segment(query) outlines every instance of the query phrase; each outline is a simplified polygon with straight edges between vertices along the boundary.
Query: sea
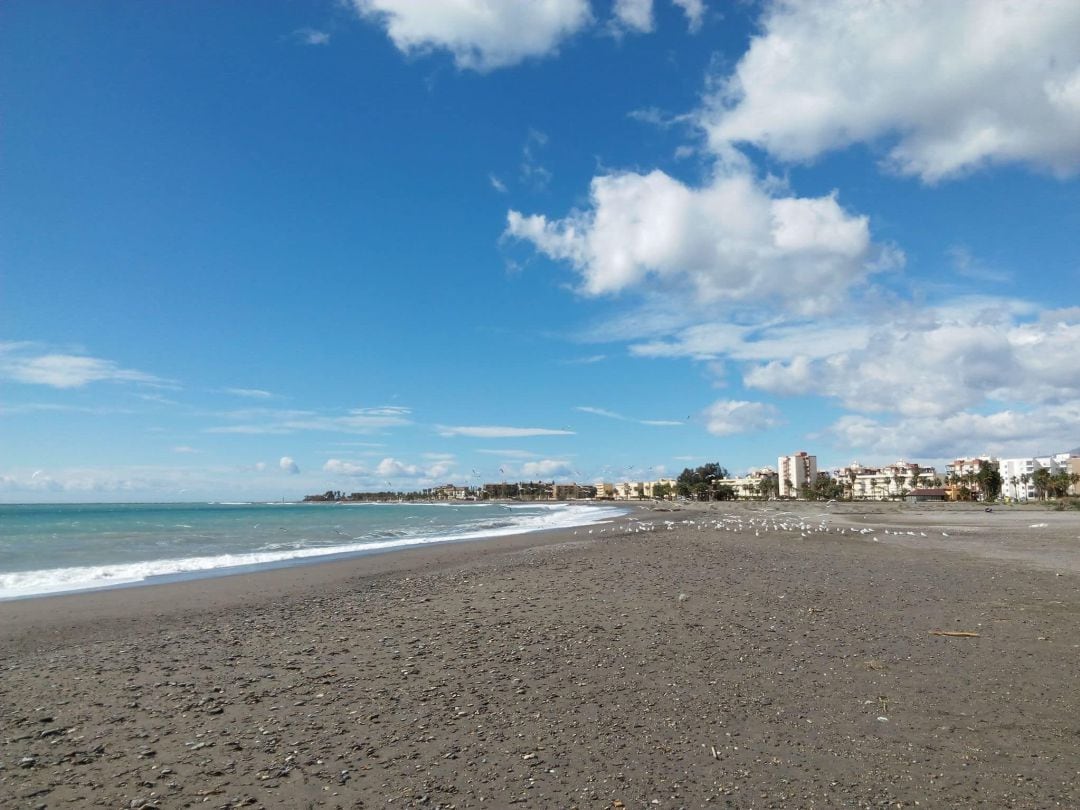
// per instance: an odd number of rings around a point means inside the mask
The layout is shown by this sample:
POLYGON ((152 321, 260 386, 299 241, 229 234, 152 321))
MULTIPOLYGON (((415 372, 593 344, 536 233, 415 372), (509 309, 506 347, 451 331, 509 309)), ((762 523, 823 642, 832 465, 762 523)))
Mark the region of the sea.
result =
POLYGON ((0 504, 0 600, 165 582, 267 569, 433 544, 473 540, 543 530, 591 525, 612 520, 626 511, 612 506, 571 503, 339 503, 219 503, 111 504, 0 504))

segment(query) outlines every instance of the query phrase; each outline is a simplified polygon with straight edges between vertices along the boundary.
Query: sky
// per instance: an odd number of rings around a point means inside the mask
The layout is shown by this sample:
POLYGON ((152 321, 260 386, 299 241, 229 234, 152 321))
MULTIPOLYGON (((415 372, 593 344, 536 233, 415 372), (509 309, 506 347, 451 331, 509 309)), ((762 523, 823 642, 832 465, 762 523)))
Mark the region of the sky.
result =
POLYGON ((350 491, 531 479, 589 482, 652 479, 714 461, 739 474, 804 449, 823 467, 911 460, 940 466, 953 456, 1050 454, 1080 447, 1080 5, 1073 0, 910 2, 722 2, 714 0, 342 0, 171 3, 7 0, 0 16, 0 502, 281 499, 332 489, 350 491))

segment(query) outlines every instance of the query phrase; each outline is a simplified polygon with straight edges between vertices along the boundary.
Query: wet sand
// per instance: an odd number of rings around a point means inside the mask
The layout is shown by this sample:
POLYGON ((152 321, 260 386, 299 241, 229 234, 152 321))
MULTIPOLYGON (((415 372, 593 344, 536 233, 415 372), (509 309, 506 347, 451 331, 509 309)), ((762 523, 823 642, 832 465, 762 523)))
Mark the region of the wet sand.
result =
POLYGON ((959 506, 717 504, 634 515, 607 526, 431 548, 242 576, 0 604, 0 807, 578 807, 582 808, 892 806, 1078 807, 1080 799, 1080 514, 1025 508, 990 512, 959 506))

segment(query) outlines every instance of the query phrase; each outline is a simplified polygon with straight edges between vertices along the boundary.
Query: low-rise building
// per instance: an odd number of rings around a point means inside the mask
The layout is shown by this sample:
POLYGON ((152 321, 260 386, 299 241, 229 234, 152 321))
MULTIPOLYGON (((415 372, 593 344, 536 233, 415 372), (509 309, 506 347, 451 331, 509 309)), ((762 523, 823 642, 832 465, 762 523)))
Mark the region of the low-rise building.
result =
POLYGON ((911 490, 933 486, 938 481, 935 468, 901 460, 883 467, 870 467, 862 465, 857 461, 848 466, 833 471, 832 478, 843 486, 847 497, 853 500, 885 500, 903 497, 911 490))
POLYGON ((748 472, 745 476, 720 479, 717 483, 722 486, 730 487, 736 498, 742 500, 766 499, 772 496, 776 491, 777 472, 768 466, 748 472))
POLYGON ((948 493, 944 487, 940 488, 918 488, 910 491, 904 495, 905 502, 922 502, 947 501, 948 493))

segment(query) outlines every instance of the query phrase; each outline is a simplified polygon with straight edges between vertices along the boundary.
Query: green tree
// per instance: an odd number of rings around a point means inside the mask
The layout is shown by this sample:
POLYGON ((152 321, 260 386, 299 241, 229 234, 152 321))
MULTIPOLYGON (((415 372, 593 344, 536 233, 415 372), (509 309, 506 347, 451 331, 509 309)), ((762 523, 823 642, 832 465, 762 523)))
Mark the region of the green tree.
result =
POLYGON ((692 497, 697 500, 710 500, 716 497, 718 486, 715 482, 728 477, 728 471, 717 463, 709 463, 696 468, 685 468, 678 477, 676 483, 676 490, 682 497, 692 497))
POLYGON ((996 500, 1000 494, 1002 486, 1002 478, 996 466, 988 464, 983 464, 976 475, 978 487, 982 494, 983 500, 996 500))
POLYGON ((819 472, 813 482, 803 486, 803 496, 809 500, 834 500, 844 497, 844 486, 841 482, 834 479, 826 472, 819 472))
POLYGON ((1035 488, 1037 499, 1045 499, 1050 491, 1051 485, 1051 474, 1049 470, 1045 468, 1040 468, 1031 475, 1031 480, 1035 488))

